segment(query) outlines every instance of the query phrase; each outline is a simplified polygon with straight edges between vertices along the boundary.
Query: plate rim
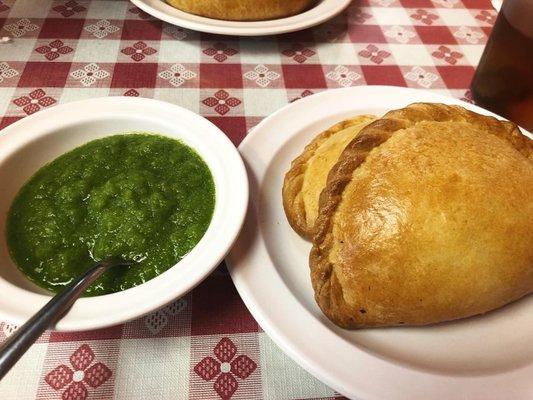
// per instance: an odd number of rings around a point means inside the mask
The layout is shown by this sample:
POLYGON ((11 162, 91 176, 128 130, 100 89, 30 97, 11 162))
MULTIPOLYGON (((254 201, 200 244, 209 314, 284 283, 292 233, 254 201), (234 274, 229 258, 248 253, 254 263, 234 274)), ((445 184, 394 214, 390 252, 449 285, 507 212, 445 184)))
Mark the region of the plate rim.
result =
MULTIPOLYGON (((527 382, 525 379, 533 373, 533 363, 514 369, 477 376, 451 375, 434 371, 426 371, 388 361, 354 346, 353 350, 362 361, 369 364, 367 368, 379 376, 386 376, 389 382, 392 375, 405 382, 395 382, 397 391, 400 385, 402 390, 407 390, 393 397, 386 397, 376 391, 375 375, 365 380, 354 383, 356 379, 337 379, 323 363, 317 362, 316 357, 304 353, 305 338, 294 339, 294 332, 286 332, 292 328, 274 326, 275 314, 273 306, 265 307, 252 284, 246 281, 250 272, 242 272, 247 268, 238 268, 238 264, 251 261, 244 259, 247 253, 257 252, 258 241, 264 243, 257 225, 253 231, 254 244, 245 249, 241 249, 242 236, 249 231, 249 218, 256 218, 256 185, 251 183, 257 179, 248 163, 246 151, 255 135, 286 112, 294 107, 301 107, 333 97, 337 94, 352 93, 358 95, 386 90, 401 91, 407 96, 415 96, 412 102, 417 102, 416 96, 422 94, 434 98, 436 102, 461 105, 468 109, 492 116, 501 117, 491 112, 469 103, 438 93, 411 88, 375 85, 377 86, 364 86, 327 90, 288 104, 264 119, 250 131, 241 143, 239 150, 247 167, 250 181, 250 202, 244 228, 226 259, 228 270, 239 294, 253 316, 273 341, 298 364, 318 379, 345 396, 373 400, 409 397, 413 399, 426 398, 437 391, 448 396, 460 397, 473 392, 472 398, 481 398, 480 392, 493 396, 497 393, 509 395, 511 385, 527 382), (424 388, 415 388, 412 382, 424 382, 424 388)), ((279 275, 275 278, 282 283, 282 288, 274 287, 269 290, 280 290, 291 293, 279 275)), ((297 308, 305 309, 293 295, 291 300, 296 303, 297 308)), ((516 399, 526 398, 523 392, 518 392, 516 399)), ((271 258, 263 259, 263 263, 272 264, 271 258)), ((330 332, 329 336, 337 334, 322 326, 330 332)), ((524 134, 531 137, 525 130, 524 134)))
POLYGON ((352 0, 324 0, 319 4, 308 10, 296 15, 272 20, 258 21, 229 21, 221 20, 199 16, 182 11, 167 4, 163 4, 164 8, 169 7, 174 15, 162 11, 148 4, 147 0, 129 0, 136 6, 153 17, 174 25, 200 32, 233 36, 262 36, 282 34, 293 32, 309 28, 322 23, 336 16, 346 9, 350 4, 352 0), (276 22, 276 26, 270 26, 267 24, 276 22), (324 7, 324 11, 320 10, 324 7))

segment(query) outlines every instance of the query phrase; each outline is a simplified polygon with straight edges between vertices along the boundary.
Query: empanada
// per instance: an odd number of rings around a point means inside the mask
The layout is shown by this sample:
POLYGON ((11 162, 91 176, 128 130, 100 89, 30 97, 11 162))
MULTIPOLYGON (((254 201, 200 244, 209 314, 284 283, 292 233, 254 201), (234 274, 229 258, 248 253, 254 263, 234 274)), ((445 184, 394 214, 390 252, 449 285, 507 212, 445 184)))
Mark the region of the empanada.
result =
POLYGON ((167 3, 174 7, 186 12, 210 18, 225 20, 247 21, 256 20, 266 20, 280 18, 298 14, 315 2, 315 0, 166 0, 167 3))
POLYGON ((362 115, 338 123, 314 138, 305 148, 301 154, 292 162, 291 167, 285 176, 282 194, 285 213, 290 224, 297 233, 310 240, 312 237, 314 224, 318 213, 318 203, 320 194, 326 183, 328 173, 337 161, 339 156, 345 147, 360 131, 364 127, 377 118, 370 115, 362 115))
POLYGON ((391 112, 368 126, 346 147, 328 178, 327 185, 322 194, 310 262, 312 280, 316 300, 326 316, 341 327, 352 328, 403 325, 423 325, 467 317, 488 312, 533 292, 533 141, 522 135, 514 124, 474 113, 457 106, 419 103, 391 112))

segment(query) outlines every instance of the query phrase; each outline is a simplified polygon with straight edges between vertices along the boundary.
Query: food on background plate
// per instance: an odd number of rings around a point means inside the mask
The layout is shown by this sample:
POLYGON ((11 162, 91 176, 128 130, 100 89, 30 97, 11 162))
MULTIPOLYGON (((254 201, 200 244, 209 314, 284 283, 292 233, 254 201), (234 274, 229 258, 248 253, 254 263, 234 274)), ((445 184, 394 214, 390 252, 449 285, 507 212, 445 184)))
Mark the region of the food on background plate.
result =
POLYGON ((326 315, 338 325, 349 328, 400 325, 421 325, 457 319, 485 313, 533 292, 533 148, 531 140, 521 134, 514 124, 475 114, 460 107, 435 104, 415 104, 403 109, 390 112, 366 128, 348 145, 331 173, 322 197, 310 261, 312 280, 317 302, 326 315))
POLYGON ((493 310, 533 292, 533 147, 533 142, 521 134, 516 125, 468 111, 461 107, 427 103, 419 103, 389 113, 366 127, 350 142, 329 174, 327 184, 321 196, 310 258, 311 277, 317 303, 328 318, 341 327, 354 328, 405 325, 422 325, 464 318, 493 310))
POLYGON ((291 167, 285 176, 282 195, 284 209, 289 222, 295 231, 308 240, 312 238, 314 225, 318 212, 319 196, 326 184, 327 175, 348 143, 357 136, 361 129, 377 118, 370 115, 362 115, 338 123, 318 135, 306 146, 301 154, 292 162, 291 167))
POLYGON ((241 21, 268 20, 291 16, 300 13, 313 4, 316 0, 166 0, 167 3, 176 8, 185 12, 214 19, 241 21))
POLYGON ((137 264, 127 269, 112 270, 97 280, 85 293, 92 295, 106 294, 126 289, 150 280, 177 263, 198 243, 208 228, 214 211, 215 199, 214 181, 208 166, 195 151, 180 141, 153 134, 123 134, 95 140, 62 155, 40 169, 20 190, 10 208, 7 223, 7 240, 11 256, 21 271, 36 284, 53 292, 58 291, 96 261, 115 256, 136 260, 137 264))

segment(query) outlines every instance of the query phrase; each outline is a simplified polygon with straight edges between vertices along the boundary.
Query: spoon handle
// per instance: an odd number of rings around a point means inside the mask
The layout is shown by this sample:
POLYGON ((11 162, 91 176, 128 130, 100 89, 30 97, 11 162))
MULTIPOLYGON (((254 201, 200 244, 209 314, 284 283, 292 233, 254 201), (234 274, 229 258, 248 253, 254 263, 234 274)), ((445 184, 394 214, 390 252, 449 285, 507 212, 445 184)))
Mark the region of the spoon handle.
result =
POLYGON ((23 325, 18 328, 0 347, 0 381, 12 367, 27 350, 39 337, 44 331, 58 321, 90 284, 112 266, 117 265, 117 260, 104 260, 96 264, 54 296, 51 300, 23 325))

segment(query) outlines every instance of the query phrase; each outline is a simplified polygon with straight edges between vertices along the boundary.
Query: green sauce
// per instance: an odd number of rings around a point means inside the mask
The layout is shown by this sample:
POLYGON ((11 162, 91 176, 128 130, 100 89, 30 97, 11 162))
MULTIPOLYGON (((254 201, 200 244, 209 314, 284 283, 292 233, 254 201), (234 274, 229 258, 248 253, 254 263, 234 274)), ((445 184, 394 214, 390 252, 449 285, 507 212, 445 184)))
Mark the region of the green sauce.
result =
POLYGON ((196 152, 181 142, 161 136, 144 134, 125 134, 92 141, 61 156, 42 168, 25 184, 16 197, 9 212, 7 223, 7 240, 11 256, 22 272, 40 287, 56 292, 97 261, 109 257, 118 256, 137 261, 134 266, 109 270, 86 291, 90 296, 115 292, 136 286, 155 277, 177 263, 199 242, 210 224, 215 204, 215 188, 210 169, 196 152))

